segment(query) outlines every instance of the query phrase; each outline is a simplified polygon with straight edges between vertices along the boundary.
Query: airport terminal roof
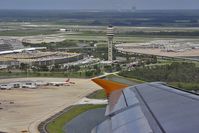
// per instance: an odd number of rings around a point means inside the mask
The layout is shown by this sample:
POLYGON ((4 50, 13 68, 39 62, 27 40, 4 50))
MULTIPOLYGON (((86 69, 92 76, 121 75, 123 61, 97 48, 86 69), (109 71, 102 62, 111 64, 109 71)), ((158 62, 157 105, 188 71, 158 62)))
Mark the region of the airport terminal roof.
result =
POLYGON ((107 106, 106 113, 107 119, 102 123, 92 130, 92 133, 128 133, 132 132, 137 133, 198 133, 199 129, 199 116, 198 118, 199 110, 199 96, 185 91, 169 87, 161 83, 147 83, 129 87, 123 90, 119 90, 115 91, 110 95, 109 99, 109 103, 107 106))
POLYGON ((34 47, 30 48, 25 48, 21 49, 9 50, 0 51, 0 55, 11 54, 18 53, 22 53, 24 51, 29 51, 42 50, 46 49, 46 47, 34 47))
POLYGON ((28 63, 40 61, 46 61, 62 59, 75 57, 81 54, 76 53, 62 52, 46 52, 36 51, 38 50, 34 51, 35 50, 31 51, 32 48, 30 48, 26 50, 29 50, 27 51, 23 49, 14 50, 12 51, 8 51, 0 52, 0 57, 0 61, 17 61, 25 63, 28 63), (3 55, 1 55, 2 52, 3 55))

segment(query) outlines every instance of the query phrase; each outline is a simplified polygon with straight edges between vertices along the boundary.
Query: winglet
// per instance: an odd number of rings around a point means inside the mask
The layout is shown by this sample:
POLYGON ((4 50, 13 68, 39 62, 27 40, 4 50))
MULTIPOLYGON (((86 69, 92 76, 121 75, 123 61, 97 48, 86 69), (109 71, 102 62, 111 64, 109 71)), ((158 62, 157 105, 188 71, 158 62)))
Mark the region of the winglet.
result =
POLYGON ((105 90, 107 97, 114 91, 117 90, 123 89, 129 86, 127 85, 111 81, 98 78, 93 79, 91 80, 100 86, 105 90))

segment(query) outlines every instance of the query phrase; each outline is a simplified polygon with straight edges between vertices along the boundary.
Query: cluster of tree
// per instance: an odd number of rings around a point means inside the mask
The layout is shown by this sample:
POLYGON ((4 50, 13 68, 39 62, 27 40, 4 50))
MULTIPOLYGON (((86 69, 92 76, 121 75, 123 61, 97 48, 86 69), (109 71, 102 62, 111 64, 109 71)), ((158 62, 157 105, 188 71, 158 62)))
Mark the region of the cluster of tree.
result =
POLYGON ((125 63, 129 63, 129 61, 138 61, 138 66, 141 66, 145 64, 150 65, 148 64, 153 64, 157 63, 157 56, 153 55, 147 55, 139 54, 135 54, 123 53, 116 51, 115 54, 117 56, 126 58, 126 59, 127 62, 125 63))
POLYGON ((199 68, 193 63, 179 62, 175 62, 170 65, 154 66, 150 67, 148 66, 140 68, 137 68, 131 71, 125 71, 120 73, 120 75, 128 77, 131 77, 143 80, 153 82, 151 81, 155 81, 174 82, 178 82, 195 83, 199 83, 199 68))
MULTIPOLYGON (((99 47, 91 48, 77 49, 73 50, 69 50, 69 52, 73 52, 84 53, 90 56, 94 56, 95 58, 99 58, 103 60, 107 60, 108 58, 108 47, 106 46, 102 47, 99 47)), ((113 49, 113 53, 115 53, 115 49, 113 49)), ((114 58, 115 60, 115 56, 113 56, 114 58)))
MULTIPOLYGON (((73 76, 86 77, 91 77, 99 75, 102 73, 101 67, 98 65, 90 66, 86 66, 83 68, 82 68, 78 65, 74 65, 63 67, 59 64, 57 64, 53 66, 49 67, 45 65, 41 66, 34 66, 30 67, 29 65, 22 63, 21 62, 20 69, 26 73, 30 73, 28 74, 35 76, 36 73, 36 76, 40 76, 41 74, 42 73, 47 74, 51 76, 56 76, 55 73, 58 73, 57 77, 58 76, 73 76), (50 74, 51 72, 52 74, 52 75, 50 74)), ((45 76, 44 74, 43 76, 45 76)))
POLYGON ((92 69, 94 70, 88 70, 85 72, 85 76, 88 77, 92 77, 98 75, 102 74, 101 73, 101 70, 96 70, 92 69))
POLYGON ((110 65, 105 65, 104 67, 104 71, 107 72, 121 71, 122 69, 119 63, 115 63, 110 65))
POLYGON ((47 47, 47 49, 53 50, 58 48, 73 47, 77 47, 79 42, 77 41, 63 40, 65 41, 59 42, 53 43, 55 42, 47 43, 43 43, 33 44, 31 43, 23 42, 23 45, 29 47, 47 47))

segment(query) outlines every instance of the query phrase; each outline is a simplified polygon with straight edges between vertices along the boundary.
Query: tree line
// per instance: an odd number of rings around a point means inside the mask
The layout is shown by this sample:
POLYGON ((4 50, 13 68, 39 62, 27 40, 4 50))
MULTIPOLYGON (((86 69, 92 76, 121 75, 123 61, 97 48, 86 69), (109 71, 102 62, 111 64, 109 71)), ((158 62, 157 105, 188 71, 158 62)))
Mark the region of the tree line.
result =
POLYGON ((130 71, 124 71, 119 74, 122 76, 129 77, 151 82, 155 81, 172 82, 178 82, 191 83, 195 83, 199 84, 199 68, 194 63, 180 62, 173 62, 173 63, 169 65, 153 66, 148 66, 136 68, 134 70, 130 71))

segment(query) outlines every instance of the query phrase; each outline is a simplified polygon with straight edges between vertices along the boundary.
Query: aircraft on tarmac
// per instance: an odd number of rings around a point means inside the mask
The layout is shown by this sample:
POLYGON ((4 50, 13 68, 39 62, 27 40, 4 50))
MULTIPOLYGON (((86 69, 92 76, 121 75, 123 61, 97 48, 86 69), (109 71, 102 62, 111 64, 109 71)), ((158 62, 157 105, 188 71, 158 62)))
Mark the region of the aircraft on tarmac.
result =
POLYGON ((70 78, 69 78, 63 82, 48 82, 49 85, 58 86, 70 86, 70 84, 75 84, 75 82, 70 81, 70 78))

